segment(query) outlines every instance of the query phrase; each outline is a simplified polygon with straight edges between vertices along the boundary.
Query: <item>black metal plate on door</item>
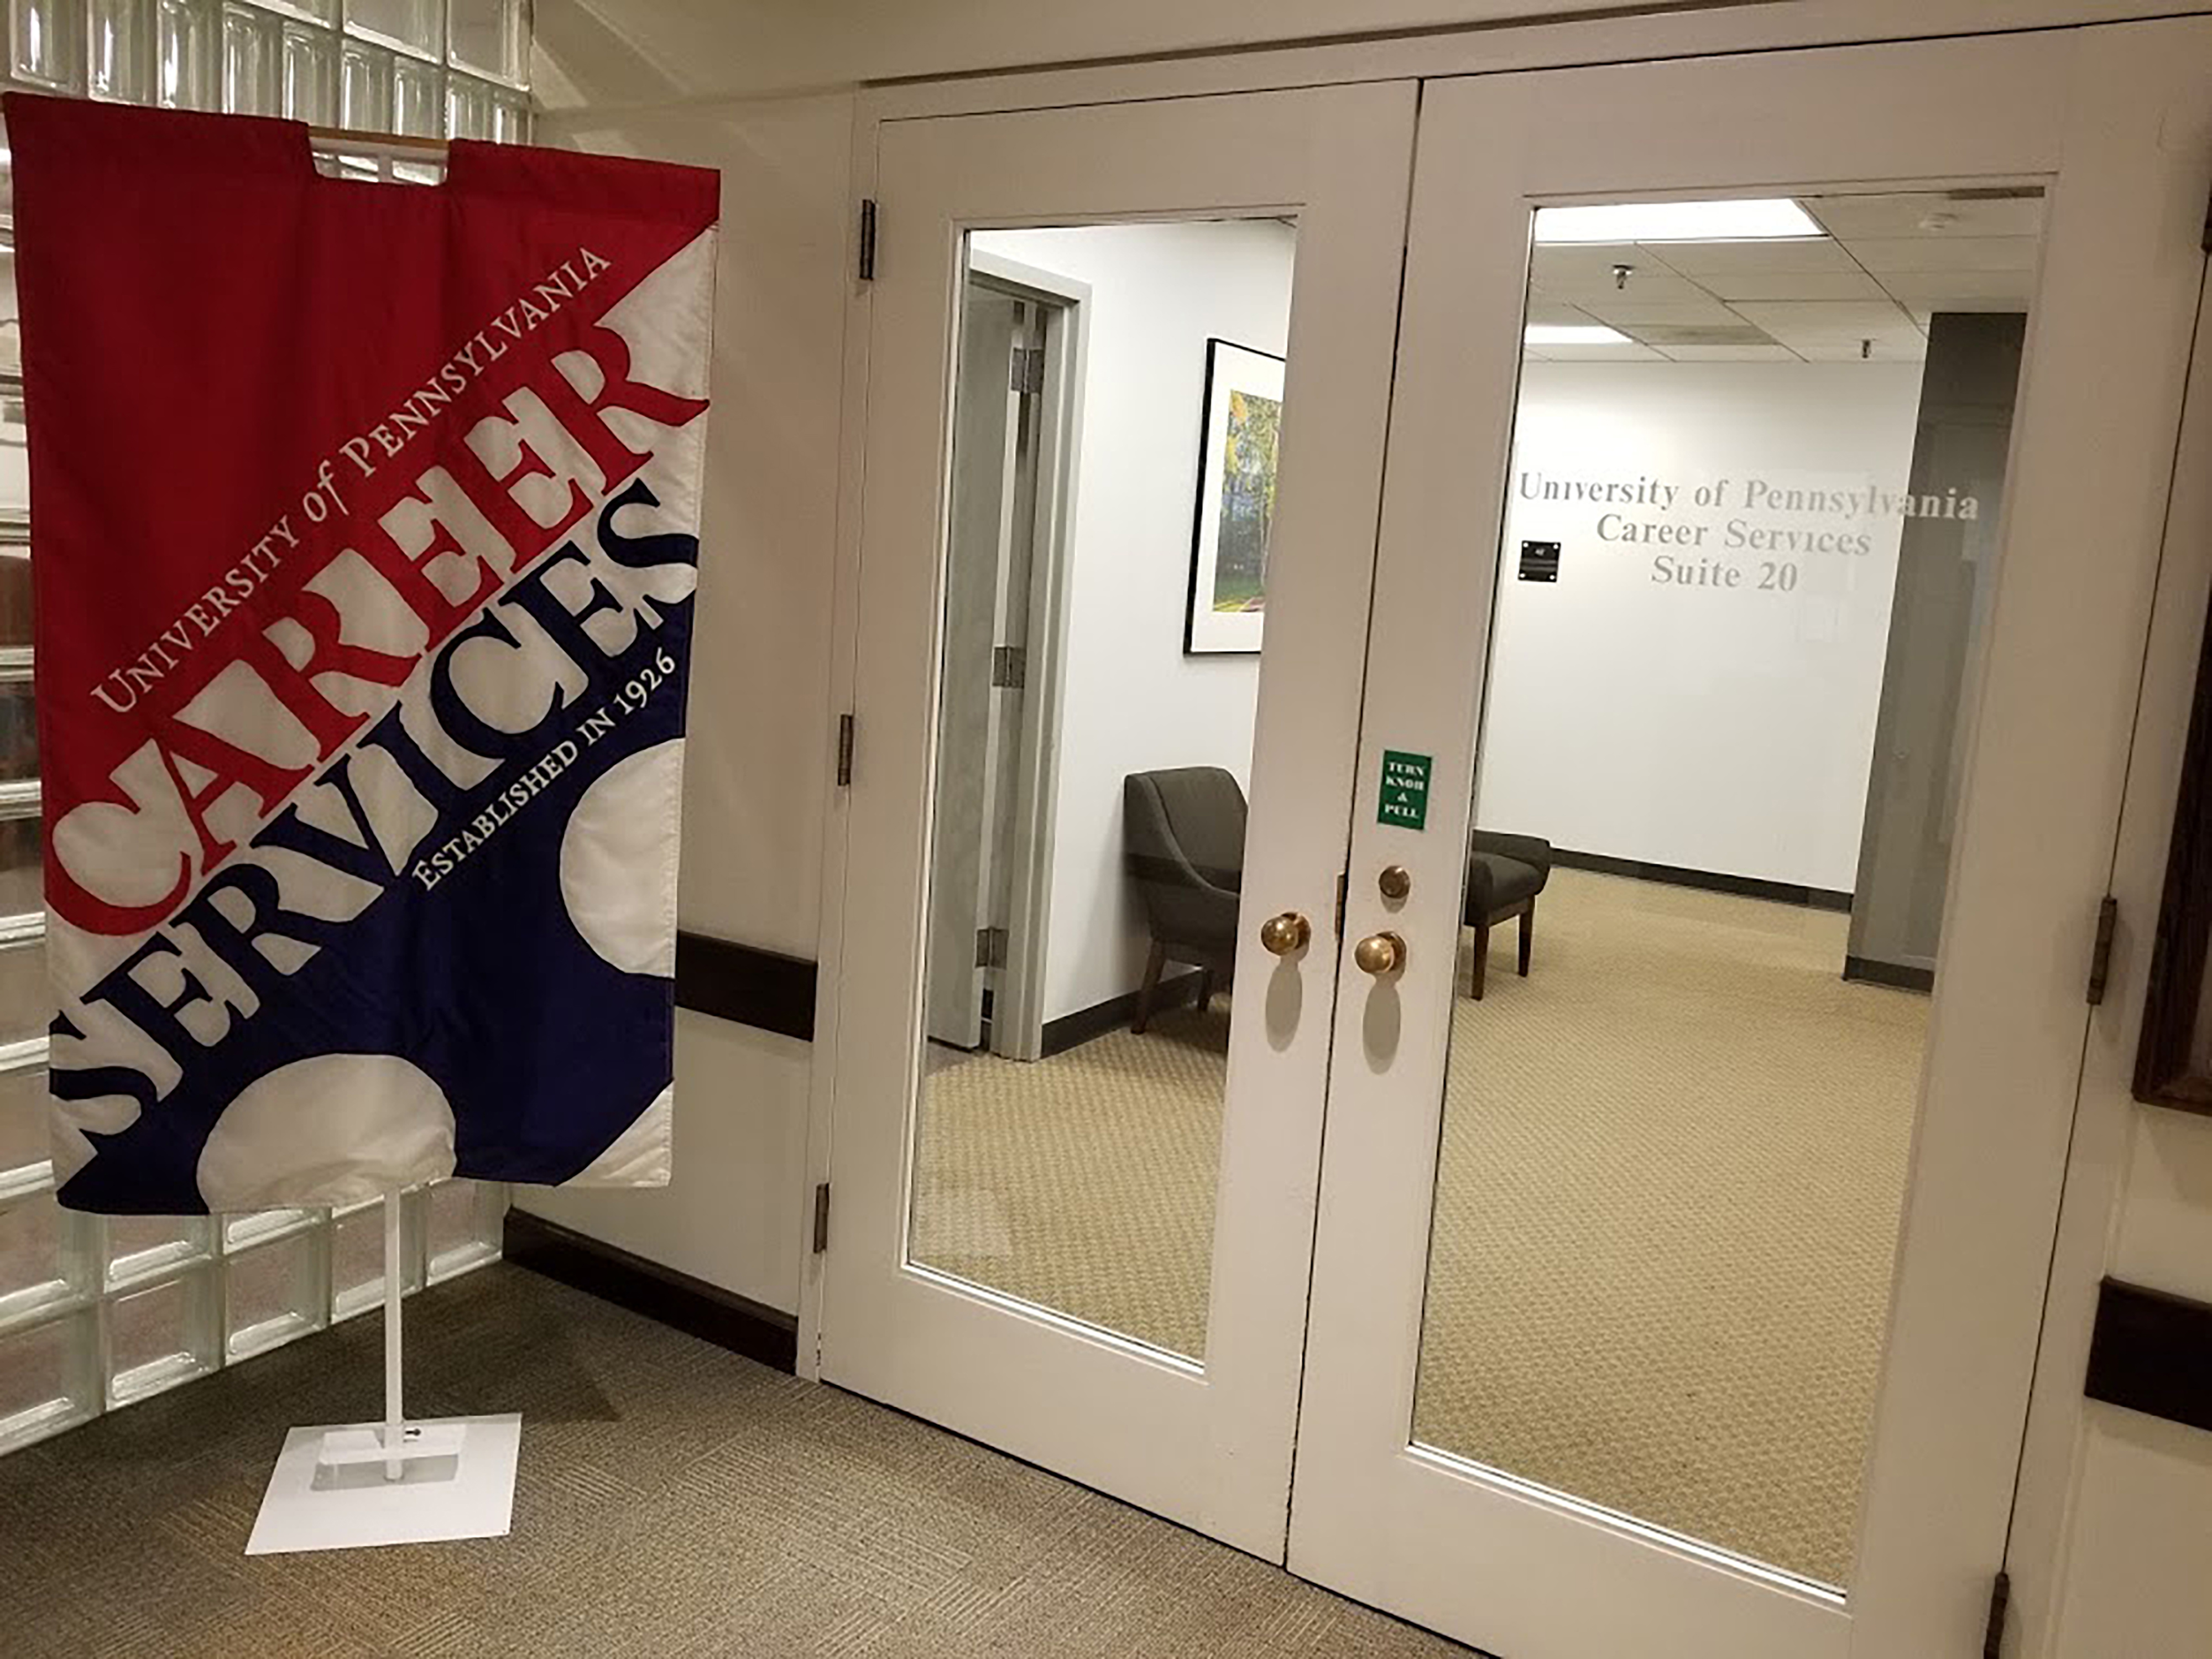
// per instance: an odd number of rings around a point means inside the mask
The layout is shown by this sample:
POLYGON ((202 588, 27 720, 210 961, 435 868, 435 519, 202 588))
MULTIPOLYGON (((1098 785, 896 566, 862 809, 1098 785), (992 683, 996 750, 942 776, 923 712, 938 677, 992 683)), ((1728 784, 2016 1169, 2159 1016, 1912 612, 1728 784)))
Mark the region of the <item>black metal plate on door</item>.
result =
POLYGON ((1523 540, 1520 544, 1518 579, 1524 581, 1555 582, 1558 579, 1562 544, 1555 541, 1523 540))

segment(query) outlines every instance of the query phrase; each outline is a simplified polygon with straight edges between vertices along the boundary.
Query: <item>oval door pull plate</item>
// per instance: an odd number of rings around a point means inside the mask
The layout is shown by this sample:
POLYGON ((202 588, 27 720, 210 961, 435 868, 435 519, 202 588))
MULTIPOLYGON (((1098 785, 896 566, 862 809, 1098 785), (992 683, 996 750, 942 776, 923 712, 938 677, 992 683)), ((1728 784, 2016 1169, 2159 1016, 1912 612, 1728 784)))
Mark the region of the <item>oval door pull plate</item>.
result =
POLYGON ((1288 956, 1304 949, 1311 939, 1311 925, 1304 915, 1293 912, 1286 912, 1271 918, 1261 926, 1260 932, 1261 944, 1270 953, 1280 957, 1288 956))

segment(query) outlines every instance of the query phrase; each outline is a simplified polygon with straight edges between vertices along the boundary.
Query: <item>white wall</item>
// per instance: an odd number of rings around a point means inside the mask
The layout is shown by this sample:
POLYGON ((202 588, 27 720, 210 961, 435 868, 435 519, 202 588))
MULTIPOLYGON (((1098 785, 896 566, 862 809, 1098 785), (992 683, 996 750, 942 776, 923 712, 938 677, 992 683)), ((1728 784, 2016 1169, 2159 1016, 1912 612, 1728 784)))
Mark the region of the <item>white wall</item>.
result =
POLYGON ((555 110, 592 104, 629 106, 757 95, 888 78, 956 73, 986 68, 1308 40, 1358 31, 1416 29, 1605 9, 1585 0, 1118 0, 1113 4, 1037 4, 1035 0, 537 0, 535 94, 555 110))
POLYGON ((1071 546, 1044 1016, 1048 1021, 1130 991, 1140 978, 1147 935, 1122 867, 1121 787, 1127 773, 1176 765, 1218 764, 1248 784, 1259 669, 1256 657, 1182 653, 1206 340, 1212 336, 1279 356, 1286 338, 1295 233, 1274 221, 1110 226, 979 233, 975 246, 1091 285, 1074 531, 1071 546))
MULTIPOLYGON (((617 118, 543 119, 538 142, 692 162, 720 169, 723 186, 709 434, 689 714, 679 922, 684 928, 811 959, 816 956, 823 837, 820 805, 831 745, 829 669, 840 410, 837 387, 845 320, 851 99, 842 94, 617 118)), ((688 1013, 678 1019, 674 1184, 664 1191, 518 1191, 517 1206, 787 1312, 797 1310, 807 1205, 804 1142, 813 1054, 808 1045, 688 1013)))
POLYGON ((1486 717, 1478 822, 1486 828, 1536 835, 1578 851, 1845 891, 1853 887, 1902 520, 1893 515, 1779 511, 1753 488, 1903 492, 1914 435, 1920 370, 1915 363, 1530 362, 1522 382, 1486 717), (1563 544, 1557 583, 1517 580, 1518 547, 1524 538, 1563 544), (1864 553, 1759 550, 1753 534, 1832 535, 1864 553), (1547 486, 1598 485, 1652 495, 1650 503, 1536 500, 1547 486))

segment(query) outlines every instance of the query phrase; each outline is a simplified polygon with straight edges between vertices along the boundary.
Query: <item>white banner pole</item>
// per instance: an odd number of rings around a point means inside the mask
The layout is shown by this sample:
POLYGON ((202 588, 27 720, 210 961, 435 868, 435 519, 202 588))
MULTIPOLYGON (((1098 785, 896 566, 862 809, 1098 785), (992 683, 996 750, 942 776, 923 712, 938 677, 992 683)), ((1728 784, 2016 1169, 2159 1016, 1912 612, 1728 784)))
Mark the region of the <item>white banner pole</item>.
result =
POLYGON ((402 1194, 397 1188, 387 1189, 384 1198, 384 1345, 386 1404, 383 1443, 386 1454, 385 1475, 387 1481, 398 1481, 404 1474, 403 1448, 404 1438, 402 1304, 404 1290, 402 1260, 402 1194))

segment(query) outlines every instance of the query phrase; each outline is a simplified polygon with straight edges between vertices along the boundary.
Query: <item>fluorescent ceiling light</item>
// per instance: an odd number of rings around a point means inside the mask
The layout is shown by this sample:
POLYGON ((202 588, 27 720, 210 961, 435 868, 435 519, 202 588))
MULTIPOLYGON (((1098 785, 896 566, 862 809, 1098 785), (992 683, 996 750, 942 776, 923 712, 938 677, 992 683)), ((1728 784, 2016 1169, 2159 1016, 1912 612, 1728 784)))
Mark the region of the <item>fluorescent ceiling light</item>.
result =
POLYGON ((1542 208, 1536 212, 1534 238, 1537 243, 1606 243, 1714 241, 1820 238, 1826 234, 1819 225, 1794 199, 1783 198, 1612 204, 1542 208))
POLYGON ((1626 336, 1610 327, 1601 325, 1531 324, 1524 328, 1524 344, 1530 346, 1583 346, 1632 343, 1626 336))

